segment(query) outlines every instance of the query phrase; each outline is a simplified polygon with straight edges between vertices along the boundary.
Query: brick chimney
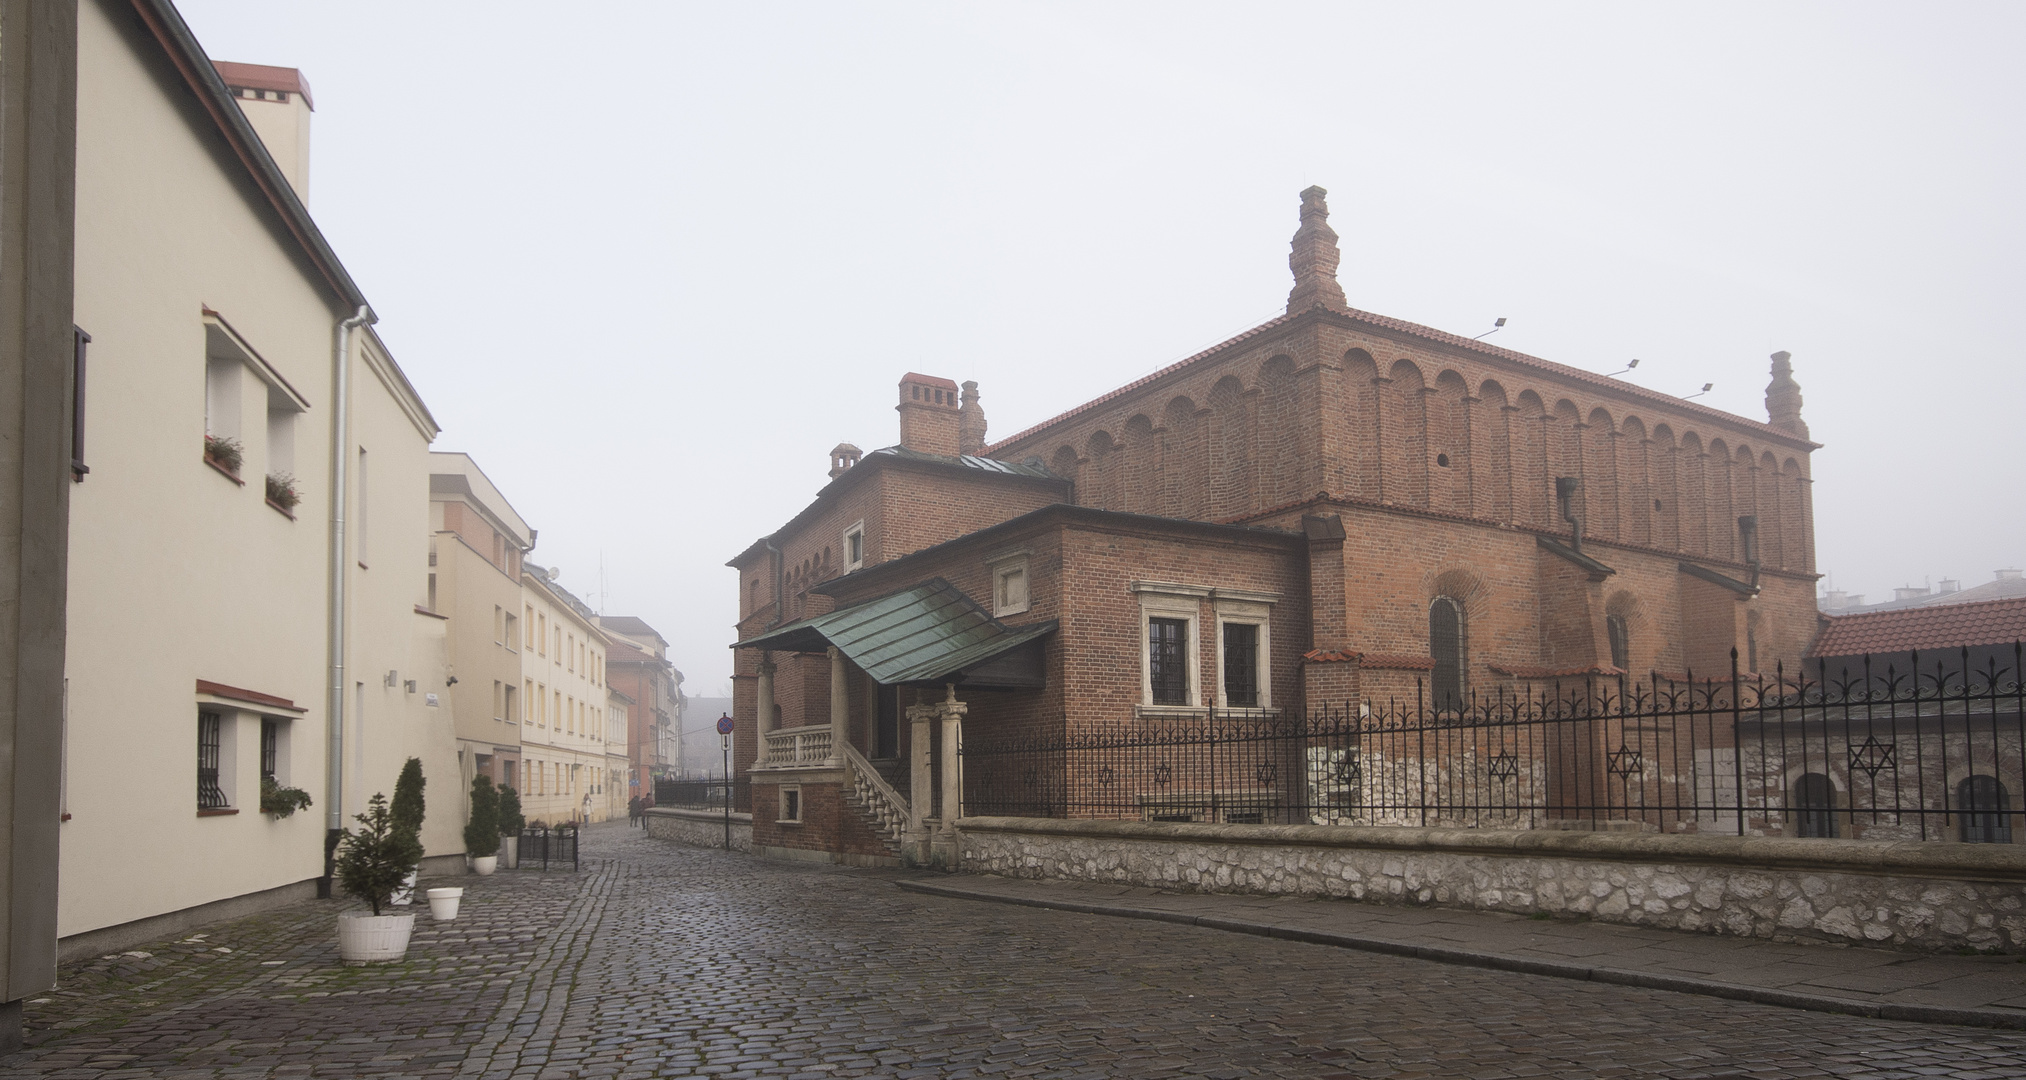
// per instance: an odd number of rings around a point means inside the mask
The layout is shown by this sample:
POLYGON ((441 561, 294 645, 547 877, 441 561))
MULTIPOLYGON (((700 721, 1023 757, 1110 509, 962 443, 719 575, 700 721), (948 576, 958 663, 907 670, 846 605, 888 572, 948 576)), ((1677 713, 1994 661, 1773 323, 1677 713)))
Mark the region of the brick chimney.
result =
POLYGON ((968 379, 962 385, 959 424, 959 451, 965 455, 979 455, 983 452, 987 428, 985 416, 979 402, 978 382, 968 379))
POLYGON ((960 454, 960 398, 958 385, 951 380, 909 372, 899 383, 900 446, 908 450, 951 457, 960 454))
POLYGON ((862 451, 854 445, 847 442, 838 444, 831 452, 831 466, 828 476, 833 480, 858 464, 862 456, 862 451))
POLYGON ((1293 315, 1317 306, 1339 311, 1349 307, 1336 275, 1341 256, 1337 245, 1338 235, 1328 226, 1327 191, 1319 186, 1312 186, 1301 193, 1300 226, 1293 238, 1289 264, 1296 280, 1287 305, 1288 314, 1293 315))

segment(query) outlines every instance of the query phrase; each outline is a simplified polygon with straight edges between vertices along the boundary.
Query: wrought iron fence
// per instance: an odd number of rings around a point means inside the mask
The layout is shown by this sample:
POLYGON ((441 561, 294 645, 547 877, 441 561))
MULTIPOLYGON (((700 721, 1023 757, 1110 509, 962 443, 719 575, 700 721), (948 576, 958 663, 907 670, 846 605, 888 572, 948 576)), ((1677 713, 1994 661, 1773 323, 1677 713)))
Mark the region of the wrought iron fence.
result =
POLYGON ((962 749, 966 814, 1245 823, 1287 823, 1619 830, 2006 842, 2025 837, 2014 795, 2026 785, 2026 688, 2020 681, 2022 650, 2016 645, 1973 664, 1968 649, 1941 657, 1914 655, 1911 666, 1816 663, 1802 676, 1746 677, 1733 665, 1728 679, 1588 677, 1519 685, 1453 710, 1435 708, 1420 692, 1414 701, 1322 706, 1303 712, 1150 709, 1101 728, 1015 740, 973 735, 962 749))
POLYGON ((552 863, 559 867, 566 862, 573 871, 579 868, 579 827, 570 823, 552 827, 537 823, 526 827, 520 835, 518 858, 521 867, 527 867, 539 860, 542 870, 550 869, 552 863))
POLYGON ((734 812, 751 813, 750 781, 743 779, 728 782, 722 779, 708 780, 682 780, 656 779, 653 790, 654 806, 712 809, 724 809, 728 797, 734 812))

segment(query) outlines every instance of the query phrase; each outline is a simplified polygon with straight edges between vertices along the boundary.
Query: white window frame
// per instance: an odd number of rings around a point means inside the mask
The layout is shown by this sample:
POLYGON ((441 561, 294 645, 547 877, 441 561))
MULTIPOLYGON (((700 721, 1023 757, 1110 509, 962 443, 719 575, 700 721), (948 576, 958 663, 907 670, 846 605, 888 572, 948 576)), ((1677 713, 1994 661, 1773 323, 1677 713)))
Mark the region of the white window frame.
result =
POLYGON ((1201 625, 1203 601, 1211 596, 1212 590, 1208 588, 1157 582, 1134 582, 1130 587, 1139 603, 1139 626, 1140 712, 1155 713, 1201 710, 1202 706, 1201 681, 1201 625), (1153 700, 1151 681, 1151 644, 1150 621, 1154 618, 1176 618, 1186 621, 1187 693, 1184 705, 1156 705, 1153 700))
POLYGON ((783 785, 779 790, 779 813, 776 820, 777 824, 800 824, 804 822, 803 814, 804 808, 800 785, 783 785), (788 816, 791 795, 793 796, 794 816, 788 816))
POLYGON ((865 548, 864 541, 864 520, 860 519, 844 529, 840 535, 840 553, 843 557, 845 571, 849 572, 861 569, 864 565, 865 548), (853 548, 852 541, 855 536, 858 540, 858 557, 854 559, 850 557, 853 548))
POLYGON ((1258 681, 1258 700, 1256 705, 1238 707, 1264 709, 1272 709, 1270 659, 1272 655, 1270 621, 1271 601, 1233 598, 1229 590, 1219 590, 1212 601, 1217 622, 1215 694, 1219 708, 1232 708, 1227 698, 1225 675, 1225 626, 1232 624, 1252 625, 1258 628, 1255 663, 1258 681))

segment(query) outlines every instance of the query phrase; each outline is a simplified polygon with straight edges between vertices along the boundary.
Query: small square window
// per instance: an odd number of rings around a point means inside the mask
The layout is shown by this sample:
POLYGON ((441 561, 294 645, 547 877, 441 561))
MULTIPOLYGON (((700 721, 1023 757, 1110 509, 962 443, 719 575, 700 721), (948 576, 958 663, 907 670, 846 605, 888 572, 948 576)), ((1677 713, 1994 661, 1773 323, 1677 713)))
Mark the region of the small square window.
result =
POLYGON ((799 787, 783 787, 780 791, 780 812, 778 820, 784 823, 799 823, 801 819, 801 803, 799 787))

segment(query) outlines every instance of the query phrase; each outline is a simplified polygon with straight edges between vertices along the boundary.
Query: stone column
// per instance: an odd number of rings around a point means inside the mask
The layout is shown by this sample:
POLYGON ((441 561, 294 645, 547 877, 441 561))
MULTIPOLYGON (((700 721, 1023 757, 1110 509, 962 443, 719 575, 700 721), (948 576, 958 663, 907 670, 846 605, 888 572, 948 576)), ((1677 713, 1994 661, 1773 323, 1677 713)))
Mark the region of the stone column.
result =
POLYGON ((776 716, 774 698, 774 685, 775 665, 764 656, 758 667, 756 691, 756 706, 757 712, 756 729, 758 733, 757 760, 762 763, 767 759, 768 751, 767 733, 774 731, 776 716))
POLYGON ((843 654, 834 645, 827 649, 830 662, 830 722, 832 743, 830 757, 841 763, 848 741, 849 687, 848 663, 843 654))
POLYGON ((930 753, 933 720, 939 711, 939 706, 921 703, 917 692, 917 702, 907 708, 907 716, 911 724, 909 814, 907 853, 909 860, 919 865, 928 863, 930 830, 928 822, 934 795, 930 753))
POLYGON ((931 846, 931 862, 942 867, 953 870, 958 864, 958 840, 955 822, 961 814, 962 786, 961 755, 961 722, 968 706, 955 698, 954 684, 946 684, 946 699, 936 707, 942 726, 941 781, 942 811, 937 832, 931 846))

